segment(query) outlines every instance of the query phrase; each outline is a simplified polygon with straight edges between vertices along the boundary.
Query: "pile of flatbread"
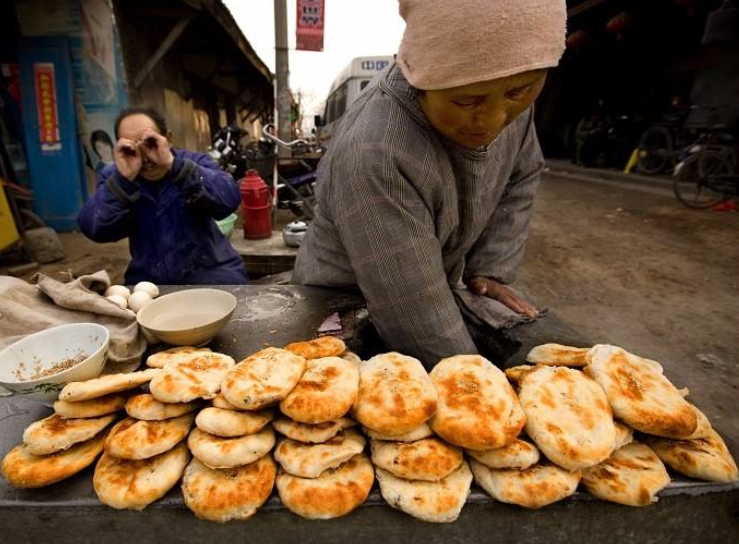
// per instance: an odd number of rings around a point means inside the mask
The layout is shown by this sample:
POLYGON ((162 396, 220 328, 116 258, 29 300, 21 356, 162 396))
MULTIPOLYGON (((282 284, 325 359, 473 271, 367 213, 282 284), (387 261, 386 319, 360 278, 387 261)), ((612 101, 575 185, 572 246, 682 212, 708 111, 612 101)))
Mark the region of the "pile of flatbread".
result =
POLYGON ((15 487, 39 487, 53 484, 88 467, 102 454, 94 469, 93 484, 100 501, 114 508, 140 510, 162 497, 180 481, 185 503, 199 518, 220 522, 249 519, 266 502, 275 486, 284 507, 307 519, 330 519, 348 514, 365 502, 377 477, 381 495, 390 506, 426 522, 452 522, 459 517, 473 481, 498 501, 536 509, 574 494, 579 486, 601 499, 631 506, 650 505, 671 479, 664 465, 690 477, 719 482, 739 480, 736 462, 706 417, 664 376, 661 364, 607 344, 581 349, 549 343, 535 348, 527 355, 528 364, 502 371, 480 355, 461 355, 441 360, 429 374, 416 358, 388 352, 362 362, 340 339, 328 336, 279 348, 267 347, 236 363, 231 357, 202 348, 173 348, 149 356, 146 370, 67 384, 54 406, 55 414, 27 427, 22 441, 2 461, 2 474, 15 487))

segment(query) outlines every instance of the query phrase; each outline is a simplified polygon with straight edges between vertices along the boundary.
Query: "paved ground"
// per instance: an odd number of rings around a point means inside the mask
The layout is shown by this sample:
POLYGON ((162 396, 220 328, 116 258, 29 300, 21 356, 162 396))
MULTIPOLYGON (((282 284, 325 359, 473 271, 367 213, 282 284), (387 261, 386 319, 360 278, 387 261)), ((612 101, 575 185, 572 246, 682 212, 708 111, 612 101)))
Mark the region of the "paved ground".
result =
MULTIPOLYGON (((678 204, 667 187, 659 183, 625 183, 592 176, 583 178, 582 172, 567 176, 550 173, 542 180, 520 283, 538 304, 552 308, 564 319, 595 342, 616 344, 664 363, 669 377, 679 386, 689 386, 694 400, 728 439, 734 451, 739 453, 739 419, 730 416, 739 397, 739 272, 739 214, 689 210, 678 204)), ((114 282, 120 281, 128 258, 126 242, 102 245, 91 243, 78 234, 62 235, 68 258, 61 262, 43 266, 41 270, 61 279, 69 271, 75 275, 107 268, 114 282)))

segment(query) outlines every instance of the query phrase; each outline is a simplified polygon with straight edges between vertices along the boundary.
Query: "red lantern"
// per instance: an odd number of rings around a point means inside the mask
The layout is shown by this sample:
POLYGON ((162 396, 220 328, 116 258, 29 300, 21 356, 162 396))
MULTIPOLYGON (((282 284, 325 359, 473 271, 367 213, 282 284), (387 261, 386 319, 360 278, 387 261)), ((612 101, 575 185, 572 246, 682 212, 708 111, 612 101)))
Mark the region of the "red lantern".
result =
POLYGON ((587 32, 583 30, 578 30, 569 34, 566 39, 566 47, 569 49, 577 49, 583 46, 585 42, 590 38, 587 32))
POLYGON ((633 16, 629 13, 624 11, 617 15, 611 18, 606 24, 606 31, 610 33, 621 34, 633 25, 633 16))

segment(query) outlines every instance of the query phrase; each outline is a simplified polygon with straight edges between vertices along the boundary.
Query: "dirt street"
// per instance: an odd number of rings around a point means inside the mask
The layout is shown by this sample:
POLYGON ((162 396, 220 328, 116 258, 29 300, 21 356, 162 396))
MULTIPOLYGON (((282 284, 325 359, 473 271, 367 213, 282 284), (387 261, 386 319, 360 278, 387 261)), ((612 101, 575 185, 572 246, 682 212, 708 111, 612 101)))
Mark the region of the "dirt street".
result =
MULTIPOLYGON (((667 375, 680 387, 690 385, 691 399, 702 408, 724 436, 739 437, 739 420, 726 415, 734 410, 739 396, 739 272, 739 214, 689 210, 680 205, 668 190, 653 185, 641 186, 616 182, 585 182, 548 174, 543 181, 538 197, 526 256, 519 283, 539 305, 548 307, 594 342, 615 344, 664 363, 667 375)), ((77 234, 62 235, 68 259, 42 267, 42 271, 64 280, 68 271, 76 275, 107 268, 114 282, 120 282, 128 259, 126 242, 102 245, 95 244, 77 234)), ((733 451, 739 451, 739 443, 729 438, 733 451)))

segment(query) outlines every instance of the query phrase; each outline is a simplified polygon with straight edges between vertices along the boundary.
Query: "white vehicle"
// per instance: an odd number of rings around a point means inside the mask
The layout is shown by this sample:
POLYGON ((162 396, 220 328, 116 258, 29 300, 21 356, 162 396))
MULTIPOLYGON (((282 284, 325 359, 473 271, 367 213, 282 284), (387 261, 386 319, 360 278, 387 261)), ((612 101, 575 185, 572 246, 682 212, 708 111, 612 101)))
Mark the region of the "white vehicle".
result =
POLYGON ((323 116, 316 116, 317 140, 323 144, 328 143, 333 129, 348 108, 359 96, 374 76, 393 62, 393 56, 367 56, 354 58, 341 72, 331 85, 325 107, 323 116))

